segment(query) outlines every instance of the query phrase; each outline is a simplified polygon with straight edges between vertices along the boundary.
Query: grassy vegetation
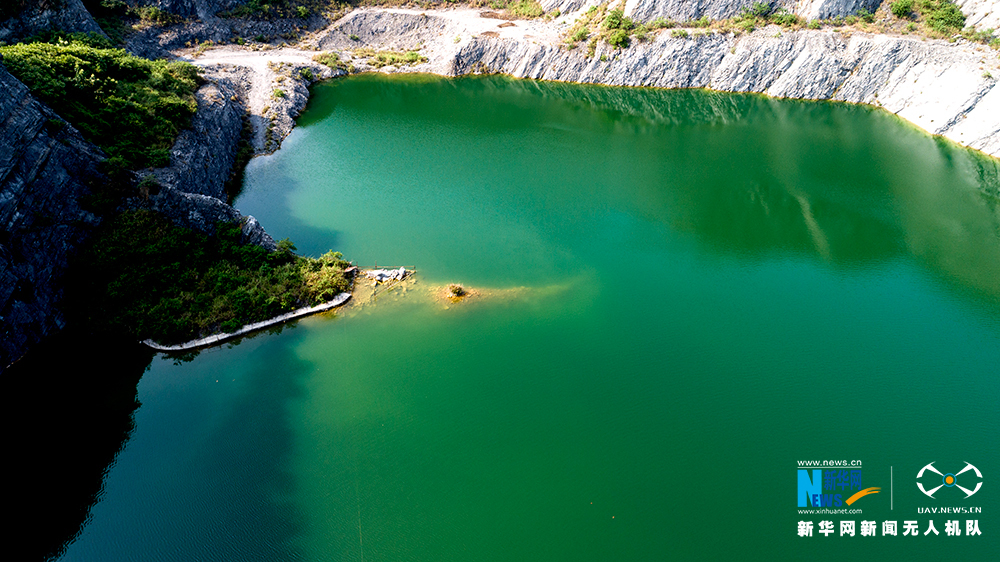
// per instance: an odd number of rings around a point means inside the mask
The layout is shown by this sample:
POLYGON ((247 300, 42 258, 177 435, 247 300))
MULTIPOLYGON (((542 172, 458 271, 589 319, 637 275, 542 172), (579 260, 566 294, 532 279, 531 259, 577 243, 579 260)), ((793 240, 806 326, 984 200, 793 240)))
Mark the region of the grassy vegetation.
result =
POLYGON ((750 6, 743 8, 738 16, 729 21, 730 25, 740 32, 749 33, 760 27, 772 24, 788 27, 799 26, 802 22, 798 16, 782 8, 778 10, 764 2, 756 2, 750 6))
POLYGON ((360 48, 354 50, 353 55, 359 58, 368 58, 368 64, 378 68, 390 65, 400 66, 417 64, 429 61, 426 57, 421 55, 416 51, 379 51, 369 48, 360 48))
POLYGON ((166 26, 180 23, 185 20, 177 15, 155 6, 136 6, 130 5, 123 0, 82 0, 84 5, 98 24, 115 45, 122 45, 125 36, 134 29, 139 29, 154 26, 166 26))
MULTIPOLYGON (((826 26, 850 33, 850 28, 873 33, 899 32, 903 34, 917 32, 929 37, 953 40, 959 36, 967 40, 987 44, 1000 50, 1000 38, 993 29, 979 30, 963 29, 965 18, 952 0, 895 0, 882 9, 879 16, 865 9, 858 10, 855 14, 822 20, 805 20, 783 8, 777 8, 764 1, 758 1, 744 8, 733 18, 712 21, 707 17, 681 22, 658 18, 646 24, 623 16, 624 1, 617 1, 590 7, 565 33, 565 47, 574 50, 582 41, 587 41, 587 56, 594 56, 599 39, 617 48, 627 48, 633 39, 643 41, 663 29, 677 28, 670 35, 677 38, 690 38, 689 28, 710 29, 717 33, 746 34, 769 25, 776 25, 786 29, 820 29, 826 26)), ((708 31, 695 33, 694 37, 708 35, 708 31)))
POLYGON ((908 18, 912 15, 913 9, 913 0, 896 0, 890 4, 890 10, 896 17, 901 19, 908 18))
POLYGON ((335 52, 326 52, 313 56, 312 60, 331 68, 338 69, 347 70, 347 66, 344 62, 340 61, 339 54, 335 52))
POLYGON ((314 14, 321 14, 342 9, 346 2, 342 2, 327 0, 247 0, 247 2, 228 11, 220 13, 221 17, 238 18, 270 19, 285 18, 307 18, 314 14))
MULTIPOLYGON (((540 3, 536 0, 471 0, 468 5, 475 7, 489 8, 506 11, 511 16, 526 19, 531 19, 543 16, 545 12, 540 3)), ((378 0, 373 1, 368 0, 365 4, 379 4, 378 0)), ((428 2, 427 4, 435 4, 435 2, 428 2)), ((446 1, 441 3, 450 3, 446 1)), ((390 3, 395 3, 390 0, 390 3)))
POLYGON ((60 40, 59 44, 31 43, 0 47, 7 69, 29 87, 32 93, 80 130, 87 139, 101 147, 109 155, 111 166, 127 169, 164 166, 169 162, 169 150, 179 130, 188 126, 197 107, 193 95, 200 81, 196 67, 182 62, 151 61, 129 55, 123 50, 92 47, 85 42, 60 40))
POLYGON ((155 25, 162 26, 166 26, 182 22, 183 18, 154 6, 142 6, 132 9, 132 13, 139 17, 140 25, 147 26, 155 25))
POLYGON ((965 21, 965 17, 961 12, 957 5, 948 0, 919 0, 918 7, 920 14, 928 26, 933 30, 941 34, 946 34, 959 31, 964 27, 965 21))
POLYGON ((98 231, 92 244, 72 264, 68 301, 71 318, 98 333, 153 339, 162 343, 178 343, 220 331, 232 331, 245 324, 263 320, 294 309, 327 301, 351 286, 342 271, 347 264, 338 253, 328 253, 316 260, 293 255, 294 246, 286 240, 279 243, 279 250, 271 253, 255 245, 242 245, 239 225, 219 223, 215 237, 173 226, 159 215, 149 211, 129 211, 106 221, 98 231))

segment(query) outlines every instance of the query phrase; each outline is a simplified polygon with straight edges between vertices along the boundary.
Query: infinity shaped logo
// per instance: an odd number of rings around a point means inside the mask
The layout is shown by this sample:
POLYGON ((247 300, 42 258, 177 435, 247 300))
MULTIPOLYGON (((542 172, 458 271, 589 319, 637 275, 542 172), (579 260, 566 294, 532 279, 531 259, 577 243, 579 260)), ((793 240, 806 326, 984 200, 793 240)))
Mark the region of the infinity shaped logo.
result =
POLYGON ((973 465, 967 462, 965 467, 960 471, 956 473, 942 473, 935 468, 932 462, 921 469, 917 476, 919 480, 924 474, 926 470, 937 474, 942 477, 942 483, 939 485, 929 490, 925 489, 922 483, 918 481, 917 485, 921 492, 935 500, 933 494, 943 487, 955 487, 966 493, 966 498, 978 492, 982 486, 982 482, 977 482, 974 489, 970 490, 962 486, 957 483, 957 477, 962 474, 970 470, 974 471, 979 478, 983 478, 981 472, 973 465))

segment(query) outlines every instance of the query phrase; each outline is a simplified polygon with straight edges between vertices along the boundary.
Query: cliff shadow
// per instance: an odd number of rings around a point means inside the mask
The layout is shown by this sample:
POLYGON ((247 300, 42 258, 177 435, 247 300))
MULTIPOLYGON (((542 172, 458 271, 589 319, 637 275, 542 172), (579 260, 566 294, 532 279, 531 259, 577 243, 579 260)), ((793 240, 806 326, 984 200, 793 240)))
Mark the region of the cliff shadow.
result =
POLYGON ((66 331, 43 342, 0 376, 0 417, 3 421, 6 467, 4 494, 12 518, 5 526, 19 553, 14 558, 21 560, 46 560, 60 556, 68 543, 79 533, 100 493, 104 476, 133 431, 133 414, 140 404, 137 397, 137 384, 153 357, 148 349, 135 343, 109 342, 66 331))

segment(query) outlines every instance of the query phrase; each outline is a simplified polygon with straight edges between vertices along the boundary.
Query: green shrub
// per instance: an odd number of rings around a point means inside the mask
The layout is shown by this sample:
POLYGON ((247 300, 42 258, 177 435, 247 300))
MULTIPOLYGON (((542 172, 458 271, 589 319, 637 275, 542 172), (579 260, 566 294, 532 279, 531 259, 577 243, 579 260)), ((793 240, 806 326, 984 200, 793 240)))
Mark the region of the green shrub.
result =
POLYGON ((575 32, 571 35, 570 40, 572 42, 577 42, 585 40, 589 37, 589 32, 586 27, 581 27, 575 32))
POLYGON ((115 46, 109 39, 95 32, 81 33, 83 32, 70 32, 48 30, 27 38, 21 42, 28 43, 49 43, 63 46, 74 43, 89 47, 101 49, 111 49, 115 46))
POLYGON ((873 23, 875 18, 875 14, 864 8, 862 8, 857 11, 857 17, 862 21, 866 23, 873 23))
POLYGON ((770 15, 770 21, 780 26, 789 27, 800 23, 800 18, 796 15, 783 9, 779 9, 770 15))
POLYGON ((537 0, 519 0, 508 5, 507 9, 515 15, 526 18, 536 18, 544 14, 544 10, 537 0))
POLYGON ((773 9, 769 3, 759 1, 754 3, 750 7, 745 7, 741 10, 742 14, 746 17, 766 18, 772 13, 773 9))
POLYGON ((328 52, 316 55, 312 57, 312 60, 331 68, 344 68, 344 63, 340 62, 338 53, 334 52, 328 52))
POLYGON ((219 223, 213 237, 175 226, 151 211, 130 211, 104 221, 88 246, 71 263, 67 299, 70 318, 96 331, 153 339, 162 343, 177 343, 219 331, 231 331, 245 324, 263 320, 299 307, 314 305, 350 288, 341 271, 347 264, 338 253, 329 253, 316 260, 293 255, 294 245, 284 240, 279 251, 271 253, 257 246, 242 244, 239 224, 219 223))
POLYGON ((688 22, 689 27, 703 28, 707 28, 711 26, 711 20, 706 16, 702 16, 701 18, 688 22))
POLYGON ((661 17, 658 17, 652 21, 648 26, 652 29, 661 29, 675 27, 676 23, 670 20, 667 20, 661 17))
POLYGON ((902 19, 909 18, 913 11, 913 0, 896 0, 890 4, 890 10, 896 17, 902 19))
POLYGON ((820 21, 818 20, 810 20, 806 26, 810 29, 816 30, 821 29, 822 25, 820 21))
POLYGON ((961 30, 964 26, 965 22, 965 17, 960 10, 958 6, 948 0, 921 0, 919 5, 921 12, 928 26, 935 31, 942 34, 947 34, 961 30))
POLYGON ((141 23, 148 25, 154 25, 163 26, 170 25, 184 21, 181 17, 161 9, 155 6, 144 6, 133 9, 133 13, 140 19, 141 23))
POLYGON ((602 23, 602 27, 607 30, 623 30, 627 32, 633 28, 635 24, 634 21, 629 18, 625 17, 623 11, 619 9, 615 9, 610 11, 602 23))
POLYGON ((309 81, 313 80, 314 76, 312 70, 308 68, 303 68, 299 70, 299 74, 300 78, 304 80, 309 81))
POLYGON ((427 57, 422 56, 416 51, 409 51, 405 52, 395 51, 380 51, 376 52, 371 49, 359 49, 355 51, 355 56, 365 56, 369 57, 368 63, 377 68, 391 65, 396 66, 411 65, 426 62, 428 61, 427 57))
POLYGON ((245 2, 228 11, 218 13, 219 16, 229 18, 233 17, 242 18, 265 19, 282 18, 308 18, 312 13, 312 8, 320 8, 332 4, 328 2, 318 2, 314 0, 245 0, 245 2))
POLYGON ((272 96, 273 98, 278 99, 283 99, 287 97, 287 94, 282 89, 278 88, 273 91, 272 96))
POLYGON ((32 93, 80 130, 87 139, 101 147, 113 161, 131 169, 163 166, 169 162, 169 150, 178 132, 189 125, 196 108, 193 93, 200 81, 197 67, 181 62, 152 61, 132 56, 119 49, 101 49, 75 42, 63 45, 40 43, 19 44, 0 48, 7 69, 30 88, 32 93))
POLYGON ((155 175, 149 174, 142 177, 137 186, 139 192, 145 196, 154 195, 159 192, 161 186, 155 175))
POLYGON ((986 44, 990 44, 994 39, 994 29, 988 29, 977 31, 971 28, 967 28, 962 31, 962 36, 966 39, 970 41, 986 44))
POLYGON ((623 29, 616 29, 607 36, 607 42, 614 47, 623 49, 628 47, 630 43, 630 40, 628 31, 623 29))
POLYGON ((686 39, 690 36, 687 31, 683 29, 676 29, 671 31, 671 37, 678 38, 686 39))

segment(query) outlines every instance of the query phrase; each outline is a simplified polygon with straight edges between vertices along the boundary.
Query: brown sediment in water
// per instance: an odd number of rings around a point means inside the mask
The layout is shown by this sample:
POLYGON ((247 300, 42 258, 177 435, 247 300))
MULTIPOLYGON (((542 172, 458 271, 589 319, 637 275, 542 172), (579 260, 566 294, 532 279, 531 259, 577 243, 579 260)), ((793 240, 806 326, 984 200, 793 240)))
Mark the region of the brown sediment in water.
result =
POLYGON ((447 310, 453 304, 463 304, 472 301, 499 301, 512 299, 524 296, 531 289, 527 287, 497 288, 474 288, 462 286, 463 295, 456 295, 452 288, 453 284, 428 287, 434 301, 444 305, 447 310))

